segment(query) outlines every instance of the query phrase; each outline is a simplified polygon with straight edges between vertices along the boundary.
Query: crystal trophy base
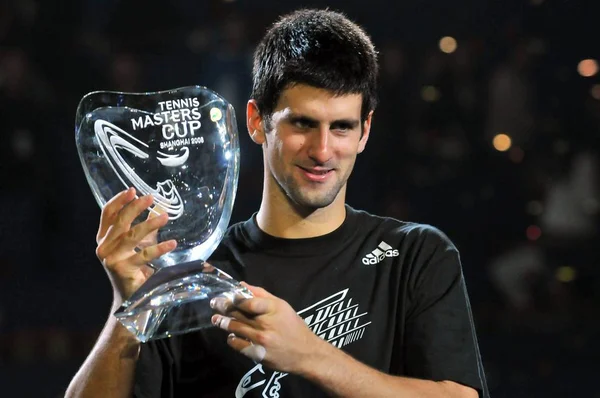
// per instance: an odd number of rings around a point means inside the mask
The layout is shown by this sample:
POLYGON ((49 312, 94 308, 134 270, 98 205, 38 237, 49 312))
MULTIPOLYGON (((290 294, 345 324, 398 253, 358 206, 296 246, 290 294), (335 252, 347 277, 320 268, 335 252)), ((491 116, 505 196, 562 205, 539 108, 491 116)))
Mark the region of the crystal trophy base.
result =
POLYGON ((215 312, 210 306, 210 300, 214 297, 219 296, 226 297, 232 300, 235 296, 252 297, 251 292, 238 282, 222 271, 202 261, 198 261, 160 269, 147 280, 119 309, 114 315, 140 342, 146 342, 157 339, 169 337, 213 326, 210 319, 215 312))

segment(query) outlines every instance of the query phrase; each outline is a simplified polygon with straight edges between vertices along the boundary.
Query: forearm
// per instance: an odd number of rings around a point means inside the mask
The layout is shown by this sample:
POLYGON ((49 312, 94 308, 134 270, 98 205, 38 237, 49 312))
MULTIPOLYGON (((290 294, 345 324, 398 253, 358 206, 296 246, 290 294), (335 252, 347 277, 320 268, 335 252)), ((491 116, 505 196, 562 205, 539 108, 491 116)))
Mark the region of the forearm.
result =
POLYGON ((438 382, 388 375, 361 363, 342 351, 326 343, 318 353, 299 374, 305 378, 318 385, 334 397, 343 397, 348 398, 369 396, 370 397, 419 398, 438 398, 442 397, 455 398, 477 398, 478 395, 475 390, 447 381, 438 382))
POLYGON ((79 397, 83 398, 104 397, 131 397, 136 363, 139 355, 140 344, 131 333, 124 328, 114 317, 110 316, 93 349, 71 382, 66 393, 66 398, 79 397))

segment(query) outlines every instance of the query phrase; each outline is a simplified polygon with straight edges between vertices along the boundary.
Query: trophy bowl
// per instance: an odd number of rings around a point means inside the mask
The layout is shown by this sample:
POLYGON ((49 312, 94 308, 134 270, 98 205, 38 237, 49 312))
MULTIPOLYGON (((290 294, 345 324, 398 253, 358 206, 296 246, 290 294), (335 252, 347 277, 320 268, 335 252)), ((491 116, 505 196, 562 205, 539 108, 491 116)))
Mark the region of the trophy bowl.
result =
MULTIPOLYGON (((211 326, 209 300, 216 296, 251 296, 250 292, 227 274, 205 262, 221 242, 230 220, 239 176, 239 149, 237 125, 233 106, 217 93, 203 86, 190 86, 160 92, 134 93, 99 91, 89 93, 82 98, 77 109, 75 123, 76 144, 86 178, 98 205, 102 207, 113 197, 125 189, 134 187, 138 196, 153 194, 153 204, 133 222, 132 226, 156 214, 167 213, 169 220, 146 245, 174 239, 178 242, 177 248, 149 263, 156 271, 113 315, 142 342, 189 332, 211 326)), ((144 249, 141 244, 136 250, 144 249)))

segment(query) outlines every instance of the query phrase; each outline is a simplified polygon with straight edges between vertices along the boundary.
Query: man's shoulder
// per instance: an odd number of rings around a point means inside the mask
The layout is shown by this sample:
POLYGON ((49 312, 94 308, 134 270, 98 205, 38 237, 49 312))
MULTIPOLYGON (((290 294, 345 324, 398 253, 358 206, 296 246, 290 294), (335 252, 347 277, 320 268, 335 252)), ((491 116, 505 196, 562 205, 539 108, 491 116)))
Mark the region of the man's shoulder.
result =
POLYGON ((250 222, 252 220, 250 219, 246 219, 248 220, 244 220, 236 222, 230 225, 226 230, 224 234, 223 240, 229 240, 235 238, 239 238, 243 231, 245 227, 246 223, 250 222))
POLYGON ((442 247, 453 250, 457 250, 455 245, 445 232, 433 225, 421 222, 401 220, 393 217, 377 215, 364 210, 350 209, 358 219, 359 228, 376 229, 390 238, 394 238, 405 245, 417 245, 423 248, 437 248, 442 247))
POLYGON ((232 251, 236 251, 248 240, 245 230, 245 224, 250 220, 246 220, 242 221, 239 221, 232 224, 227 228, 223 234, 222 238, 211 257, 212 262, 213 261, 229 260, 232 254, 232 251))

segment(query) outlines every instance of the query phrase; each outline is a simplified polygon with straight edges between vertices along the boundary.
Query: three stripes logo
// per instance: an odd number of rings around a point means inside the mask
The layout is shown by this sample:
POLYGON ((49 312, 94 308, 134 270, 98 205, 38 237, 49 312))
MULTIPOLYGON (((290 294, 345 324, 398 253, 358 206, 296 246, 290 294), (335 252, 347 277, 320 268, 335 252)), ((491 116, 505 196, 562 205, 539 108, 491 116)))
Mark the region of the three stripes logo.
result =
POLYGON ((387 257, 398 257, 400 252, 396 249, 393 249, 390 245, 383 241, 381 241, 377 248, 370 253, 369 253, 364 257, 362 259, 363 264, 368 265, 375 265, 382 261, 387 257))

